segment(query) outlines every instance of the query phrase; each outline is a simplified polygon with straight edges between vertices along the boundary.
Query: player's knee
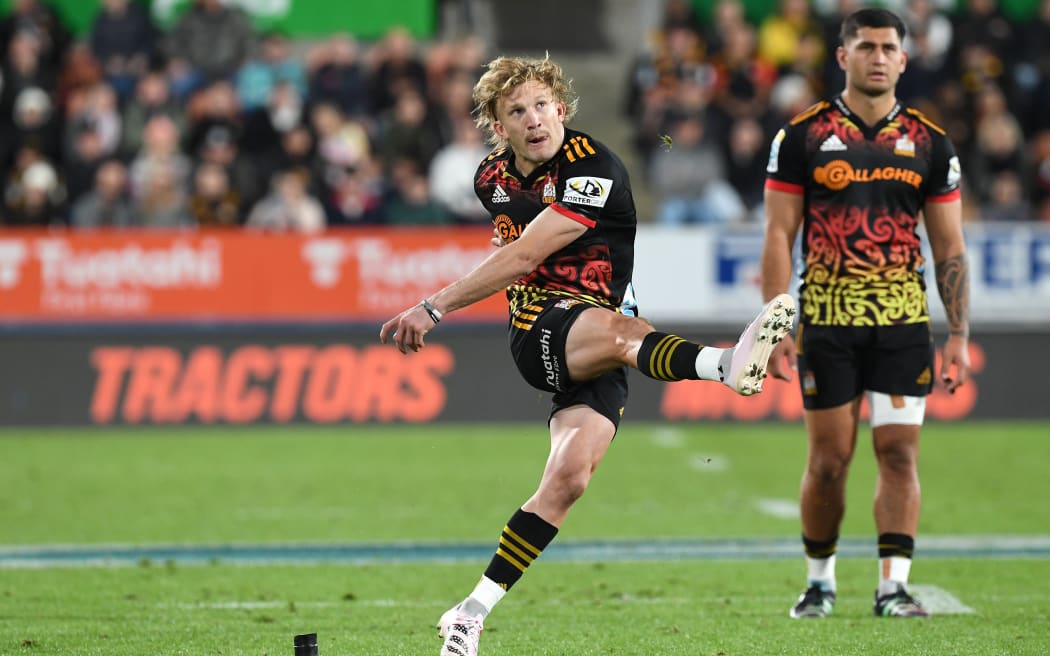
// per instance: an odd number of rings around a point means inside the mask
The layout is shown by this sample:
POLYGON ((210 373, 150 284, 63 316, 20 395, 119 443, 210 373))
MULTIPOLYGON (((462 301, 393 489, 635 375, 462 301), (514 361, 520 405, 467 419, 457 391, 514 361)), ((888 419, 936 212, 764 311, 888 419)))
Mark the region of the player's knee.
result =
POLYGON ((829 451, 817 454, 811 454, 809 466, 808 465, 809 475, 821 484, 832 484, 845 480, 848 472, 851 456, 850 452, 836 451, 829 451))
POLYGON ((589 468, 572 468, 570 469, 564 469, 558 472, 556 478, 556 490, 558 495, 567 507, 583 496, 589 484, 591 477, 591 472, 589 468))
POLYGON ((910 472, 916 468, 916 456, 915 449, 911 445, 902 443, 898 441, 885 444, 876 444, 874 449, 876 459, 881 469, 902 472, 910 472))

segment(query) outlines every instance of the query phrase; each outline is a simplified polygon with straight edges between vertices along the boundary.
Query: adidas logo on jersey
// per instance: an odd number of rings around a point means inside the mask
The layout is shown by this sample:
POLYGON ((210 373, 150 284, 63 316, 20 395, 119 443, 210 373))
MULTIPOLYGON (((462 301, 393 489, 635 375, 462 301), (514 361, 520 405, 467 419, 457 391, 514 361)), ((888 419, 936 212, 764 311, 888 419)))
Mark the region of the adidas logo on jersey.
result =
POLYGON ((510 201, 510 198, 501 185, 497 185, 493 193, 491 198, 491 202, 496 203, 505 203, 510 201))
POLYGON ((836 135, 832 135, 824 141, 818 150, 825 152, 834 151, 843 151, 847 150, 846 144, 836 135))

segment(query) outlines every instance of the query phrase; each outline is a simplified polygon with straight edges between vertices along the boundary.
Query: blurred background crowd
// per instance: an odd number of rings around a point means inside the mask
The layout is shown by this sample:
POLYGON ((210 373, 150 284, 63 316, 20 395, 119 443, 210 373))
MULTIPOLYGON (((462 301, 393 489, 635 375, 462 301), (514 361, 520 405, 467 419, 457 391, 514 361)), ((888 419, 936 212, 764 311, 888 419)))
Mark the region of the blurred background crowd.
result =
MULTIPOLYGON (((489 150, 471 118, 471 90, 486 61, 496 54, 487 40, 469 34, 421 40, 397 26, 369 42, 346 32, 307 41, 256 29, 245 12, 220 0, 194 0, 163 30, 135 0, 103 0, 88 32, 78 39, 46 0, 13 0, 0 21, 0 51, 4 52, 0 88, 0 171, 4 188, 0 219, 4 225, 30 225, 194 227, 239 226, 307 231, 347 225, 431 225, 485 223, 489 218, 472 192, 473 171, 489 150)), ((644 187, 654 200, 640 220, 667 224, 761 222, 762 187, 770 140, 783 122, 818 99, 840 91, 843 79, 833 56, 840 19, 861 4, 845 0, 819 11, 806 0, 781 0, 773 12, 750 18, 741 0, 719 0, 705 13, 687 0, 666 0, 642 52, 622 71, 619 119, 626 129, 636 187, 644 187)), ((908 24, 909 65, 898 95, 949 131, 964 164, 967 220, 1050 220, 1050 0, 1043 0, 1032 20, 1010 20, 992 0, 969 0, 962 8, 932 0, 896 0, 885 4, 899 12, 908 24)))

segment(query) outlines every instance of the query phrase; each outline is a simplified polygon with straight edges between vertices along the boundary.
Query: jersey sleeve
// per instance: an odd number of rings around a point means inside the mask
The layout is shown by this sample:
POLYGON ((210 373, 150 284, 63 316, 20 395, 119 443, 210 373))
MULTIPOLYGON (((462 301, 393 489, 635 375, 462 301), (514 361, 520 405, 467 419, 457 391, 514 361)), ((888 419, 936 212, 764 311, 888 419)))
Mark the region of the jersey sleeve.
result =
POLYGON ((932 134, 930 171, 926 184, 926 202, 948 202, 960 198, 961 164, 951 141, 946 135, 936 132, 932 134))
POLYGON ((806 176, 805 129, 804 124, 786 125, 777 133, 770 146, 769 158, 766 169, 767 176, 765 185, 767 189, 802 195, 804 191, 806 176))
POLYGON ((590 228, 595 228, 605 208, 615 205, 627 193, 628 183, 622 170, 614 158, 604 151, 592 148, 588 152, 585 139, 581 145, 583 156, 576 154, 562 165, 556 189, 556 200, 550 207, 556 211, 590 228))

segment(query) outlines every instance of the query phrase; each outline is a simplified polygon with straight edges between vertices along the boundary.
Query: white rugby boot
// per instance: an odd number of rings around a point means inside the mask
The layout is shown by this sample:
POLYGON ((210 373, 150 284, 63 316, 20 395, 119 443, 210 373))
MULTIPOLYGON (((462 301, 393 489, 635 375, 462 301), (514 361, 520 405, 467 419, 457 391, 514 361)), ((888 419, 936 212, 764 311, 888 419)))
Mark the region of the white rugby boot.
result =
POLYGON ((768 302, 754 320, 750 322, 743 332, 734 348, 728 372, 722 371, 722 366, 718 367, 723 376, 722 382, 741 395, 747 396, 761 392, 769 358, 774 348, 791 329, 796 311, 794 299, 788 294, 779 294, 768 302))

